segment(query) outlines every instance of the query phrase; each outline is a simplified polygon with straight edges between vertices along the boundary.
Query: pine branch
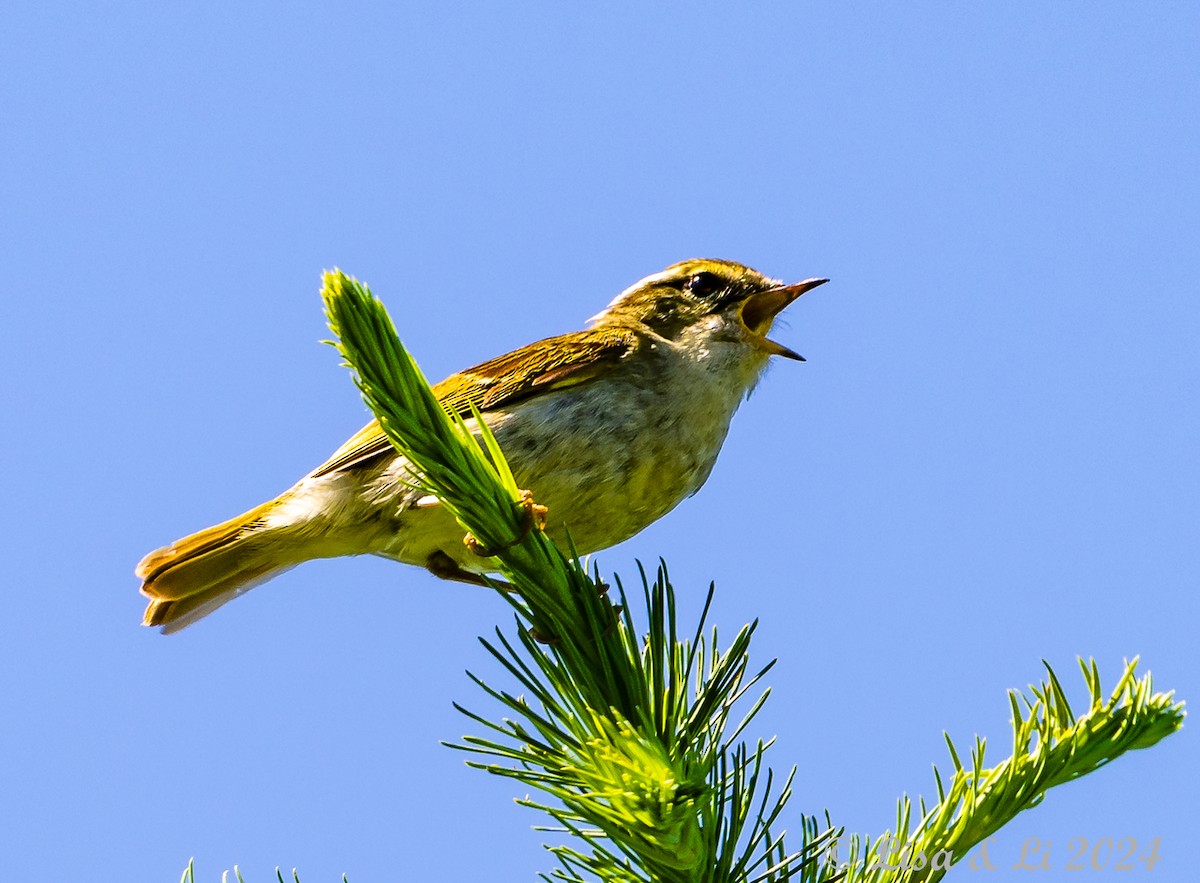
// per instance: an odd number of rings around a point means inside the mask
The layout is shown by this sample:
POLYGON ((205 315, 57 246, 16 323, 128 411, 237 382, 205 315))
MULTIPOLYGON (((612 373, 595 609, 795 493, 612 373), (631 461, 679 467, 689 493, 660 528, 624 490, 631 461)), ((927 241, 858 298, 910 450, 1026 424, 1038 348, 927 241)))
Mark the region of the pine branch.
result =
POLYGON ((853 837, 847 862, 838 864, 836 849, 828 854, 824 873, 832 873, 835 867, 846 871, 846 883, 913 883, 940 880, 948 867, 1023 811, 1039 804, 1049 789, 1099 769, 1127 751, 1148 748, 1180 728, 1186 715, 1182 703, 1173 699, 1173 692, 1154 693, 1151 676, 1136 677, 1137 658, 1129 662, 1112 693, 1105 700, 1096 661, 1079 659, 1089 698, 1088 710, 1076 717, 1055 673, 1046 662, 1047 680, 1029 688, 1029 694, 1008 691, 1013 724, 1012 755, 992 768, 984 767, 986 740, 976 739, 967 766, 947 734, 946 740, 954 769, 947 782, 935 765, 934 772, 938 799, 930 808, 920 799, 918 820, 912 825, 913 803, 906 796, 898 802, 896 827, 869 844, 853 837))
MULTIPOLYGON (((985 742, 977 738, 966 766, 947 735, 953 770, 946 780, 935 766, 936 803, 919 802, 919 820, 908 797, 898 801, 896 829, 870 841, 851 837, 845 863, 829 816, 800 818, 801 850, 789 853, 778 827, 795 770, 781 784, 763 761, 769 743, 738 740, 767 697, 765 689, 737 719, 732 716, 771 666, 751 674, 748 651, 755 624, 744 627, 722 651, 715 630, 705 635, 712 586, 696 629, 682 636, 664 563, 652 583, 642 571, 639 607, 645 611, 648 632, 639 639, 629 597, 617 579, 618 605, 613 605, 603 584, 529 523, 531 504, 518 488, 498 446, 479 414, 446 413, 398 338, 383 306, 358 282, 336 271, 326 275, 323 293, 330 327, 366 401, 396 449, 415 465, 414 483, 438 497, 472 538, 498 553, 493 561, 517 592, 499 592, 529 627, 508 638, 500 630, 483 646, 525 693, 516 695, 469 676, 513 716, 497 721, 456 706, 491 735, 466 737, 457 747, 478 757, 469 764, 540 789, 550 802, 518 801, 547 813, 573 842, 549 847, 560 865, 542 879, 558 881, 765 883, 795 879, 807 883, 912 883, 941 880, 949 866, 1025 809, 1038 805, 1049 789, 1100 768, 1126 751, 1149 747, 1181 727, 1185 712, 1172 693, 1154 693, 1150 676, 1137 677, 1135 658, 1106 699, 1095 660, 1080 661, 1089 696, 1088 710, 1076 717, 1054 672, 1027 694, 1009 691, 1013 729, 1012 756, 993 767, 984 767, 985 742), (533 634, 555 638, 551 645, 538 643, 533 634)), ((194 883, 194 866, 189 862, 181 883, 194 883)))

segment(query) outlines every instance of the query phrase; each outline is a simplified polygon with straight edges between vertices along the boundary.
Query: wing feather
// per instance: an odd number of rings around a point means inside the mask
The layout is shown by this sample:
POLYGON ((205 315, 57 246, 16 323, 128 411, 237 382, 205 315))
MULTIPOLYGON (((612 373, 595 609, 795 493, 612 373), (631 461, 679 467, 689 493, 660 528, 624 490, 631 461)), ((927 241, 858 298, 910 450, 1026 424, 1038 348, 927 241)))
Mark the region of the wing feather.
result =
MULTIPOLYGON (((482 412, 508 406, 535 395, 584 383, 596 378, 637 348, 641 338, 635 331, 609 326, 545 339, 450 376, 431 389, 448 411, 469 417, 472 404, 482 412)), ((394 451, 378 422, 373 420, 350 438, 321 466, 312 473, 314 477, 361 466, 394 451)))

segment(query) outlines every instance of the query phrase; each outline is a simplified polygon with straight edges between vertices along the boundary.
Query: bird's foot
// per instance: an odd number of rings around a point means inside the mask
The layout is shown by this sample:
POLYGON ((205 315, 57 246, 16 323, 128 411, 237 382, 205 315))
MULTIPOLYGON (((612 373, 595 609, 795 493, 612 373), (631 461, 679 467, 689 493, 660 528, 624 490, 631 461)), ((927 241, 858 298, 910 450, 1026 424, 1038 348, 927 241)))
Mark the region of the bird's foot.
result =
POLYGON ((530 490, 520 490, 521 499, 519 505, 523 508, 522 526, 520 532, 515 539, 498 549, 491 549, 485 546, 469 532, 464 538, 464 544, 475 554, 481 557, 493 557, 503 551, 519 544, 532 530, 545 531, 548 511, 547 507, 536 503, 530 490))

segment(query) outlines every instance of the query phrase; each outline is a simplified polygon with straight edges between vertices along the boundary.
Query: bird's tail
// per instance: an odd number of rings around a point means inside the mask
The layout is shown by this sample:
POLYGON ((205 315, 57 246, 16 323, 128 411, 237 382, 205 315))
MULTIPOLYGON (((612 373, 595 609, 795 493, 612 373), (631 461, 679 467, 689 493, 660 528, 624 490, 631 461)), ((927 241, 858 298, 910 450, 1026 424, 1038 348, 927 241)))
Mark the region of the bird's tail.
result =
POLYGON ((272 524, 269 517, 286 499, 286 495, 261 505, 238 517, 203 530, 148 554, 137 565, 135 572, 143 581, 141 592, 151 599, 142 622, 149 626, 161 626, 164 635, 179 631, 211 613, 227 602, 303 561, 320 555, 319 543, 306 543, 304 524, 272 524))

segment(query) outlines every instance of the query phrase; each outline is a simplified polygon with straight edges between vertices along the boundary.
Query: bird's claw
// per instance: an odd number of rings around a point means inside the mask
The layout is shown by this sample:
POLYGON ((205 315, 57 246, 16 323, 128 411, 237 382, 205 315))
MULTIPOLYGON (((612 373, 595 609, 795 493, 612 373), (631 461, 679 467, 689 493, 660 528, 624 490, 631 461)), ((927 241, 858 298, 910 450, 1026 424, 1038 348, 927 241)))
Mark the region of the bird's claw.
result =
POLYGON ((540 532, 545 530, 548 512, 548 507, 535 503, 531 490, 520 490, 521 499, 518 504, 523 509, 522 526, 520 531, 516 538, 498 549, 491 549, 485 546, 471 533, 465 534, 464 543, 475 555, 482 557, 493 557, 498 554, 521 543, 531 531, 536 530, 540 532))

